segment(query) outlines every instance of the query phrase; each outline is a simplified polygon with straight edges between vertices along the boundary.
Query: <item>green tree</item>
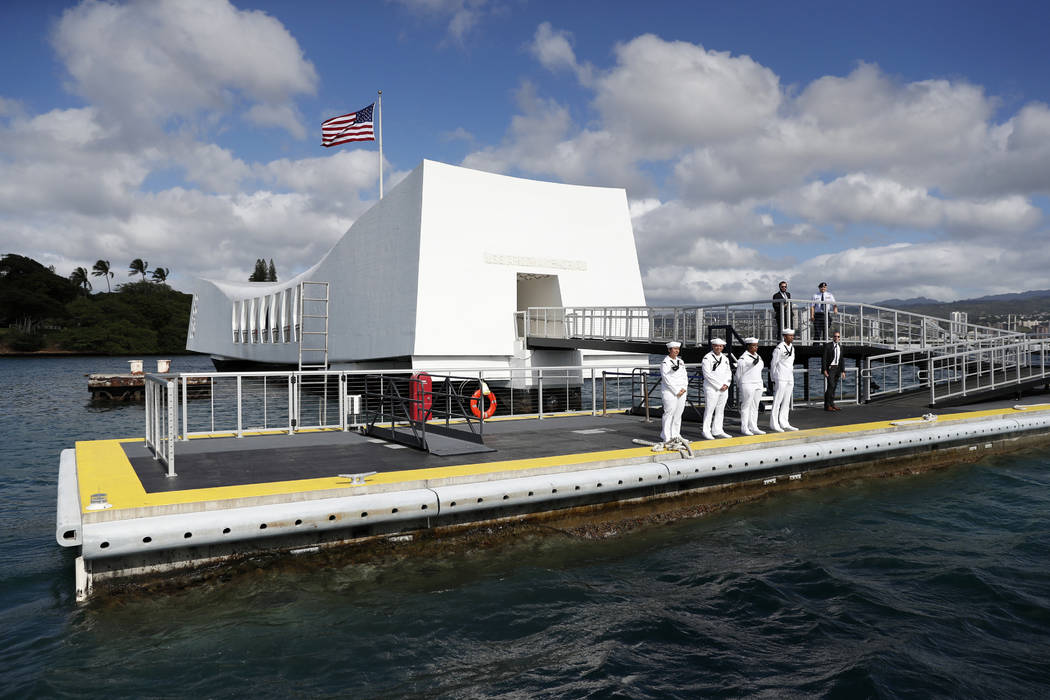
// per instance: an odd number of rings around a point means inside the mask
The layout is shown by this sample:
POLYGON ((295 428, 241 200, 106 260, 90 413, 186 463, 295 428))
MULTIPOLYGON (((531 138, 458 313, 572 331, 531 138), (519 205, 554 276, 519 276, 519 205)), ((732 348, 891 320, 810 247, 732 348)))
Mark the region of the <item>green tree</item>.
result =
POLYGON ((277 274, 274 262, 272 257, 269 262, 267 277, 267 281, 272 282, 278 282, 277 274))
POLYGON ((114 276, 115 273, 111 271, 110 261, 98 259, 93 266, 91 275, 98 277, 105 277, 107 284, 107 291, 111 293, 112 291, 110 281, 114 276))
POLYGON ((265 261, 261 258, 256 260, 253 272, 247 281, 254 282, 263 282, 267 281, 267 269, 265 261))
POLYGON ((145 281, 146 276, 149 272, 148 267, 148 263, 139 258, 135 258, 130 264, 129 269, 129 274, 133 275, 138 274, 142 275, 142 281, 145 281))
POLYGON ((8 254, 0 258, 0 324, 14 327, 26 334, 33 334, 37 327, 47 322, 57 324, 66 317, 65 305, 76 297, 78 288, 67 279, 55 274, 52 270, 29 258, 15 254, 8 254))
POLYGON ((92 286, 88 278, 88 271, 83 267, 76 267, 69 277, 76 287, 83 290, 83 292, 86 296, 90 291, 92 286))
POLYGON ((170 273, 170 268, 158 267, 152 271, 152 278, 154 282, 161 283, 165 283, 167 278, 170 273))
POLYGON ((66 329, 57 334, 56 340, 61 348, 75 351, 108 354, 184 353, 192 296, 173 290, 168 286, 139 281, 119 286, 115 294, 82 297, 71 302, 67 307, 71 321, 66 329))

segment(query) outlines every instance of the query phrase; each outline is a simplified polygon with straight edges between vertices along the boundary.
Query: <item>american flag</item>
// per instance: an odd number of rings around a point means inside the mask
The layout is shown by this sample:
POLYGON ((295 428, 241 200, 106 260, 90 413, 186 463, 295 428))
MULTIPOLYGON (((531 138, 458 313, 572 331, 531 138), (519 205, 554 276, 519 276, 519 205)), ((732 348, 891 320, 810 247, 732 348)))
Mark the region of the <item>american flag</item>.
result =
POLYGON ((355 112, 331 118, 322 123, 322 144, 325 148, 355 141, 375 141, 373 126, 373 110, 375 102, 368 106, 355 112))

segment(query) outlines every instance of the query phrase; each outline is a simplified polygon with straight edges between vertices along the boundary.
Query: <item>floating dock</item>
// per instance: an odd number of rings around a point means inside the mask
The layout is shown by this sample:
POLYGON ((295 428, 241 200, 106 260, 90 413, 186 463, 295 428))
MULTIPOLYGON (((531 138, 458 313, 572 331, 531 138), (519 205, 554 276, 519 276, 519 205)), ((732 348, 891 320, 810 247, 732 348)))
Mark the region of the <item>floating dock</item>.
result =
POLYGON ((172 580, 218 562, 226 563, 260 553, 306 553, 335 545, 409 536, 422 532, 447 532, 476 524, 549 517, 586 508, 600 518, 603 508, 634 502, 686 499, 717 489, 754 486, 766 490, 805 485, 819 476, 873 465, 890 472, 902 464, 931 465, 969 460, 990 450, 1010 449, 1050 437, 1050 404, 980 406, 928 414, 915 396, 876 404, 849 404, 837 413, 798 408, 791 417, 801 431, 692 442, 690 451, 657 451, 632 441, 658 441, 659 422, 620 412, 490 420, 485 423, 485 451, 443 456, 350 430, 326 429, 192 438, 178 443, 177 476, 170 476, 141 438, 79 442, 61 454, 56 535, 59 544, 80 549, 76 564, 76 599, 161 579, 172 580))
MULTIPOLYGON (((342 544, 450 533, 480 524, 612 512, 628 503, 665 504, 732 491, 806 485, 870 466, 872 471, 935 465, 1050 436, 1050 410, 993 402, 1046 388, 1050 378, 1050 341, 968 323, 964 313, 943 319, 856 301, 760 300, 678 307, 646 306, 626 190, 531 181, 425 161, 363 215, 314 266, 279 284, 201 280, 194 286, 186 348, 234 365, 284 367, 283 371, 147 375, 141 379, 146 411, 146 438, 82 442, 61 454, 56 537, 61 545, 76 549, 76 597, 159 579, 167 580, 262 552, 303 553, 342 544), (766 362, 787 327, 795 329, 796 409, 790 419, 799 431, 699 442, 674 452, 651 447, 659 438, 659 373, 649 362, 670 341, 680 341, 687 366, 703 357, 713 337, 725 338, 734 356, 753 335, 766 362), (820 382, 809 365, 836 332, 841 335, 840 413, 801 408, 820 382)), ((698 368, 692 364, 686 418, 702 410, 698 368)), ((686 437, 699 436, 695 424, 685 423, 686 437)), ((726 430, 740 432, 730 416, 726 430)))
MULTIPOLYGON (((142 360, 131 360, 129 373, 93 373, 88 375, 88 389, 92 401, 111 402, 143 401, 145 397, 145 377, 142 360)), ((209 384, 206 380, 195 378, 189 384, 194 390, 189 394, 194 398, 206 397, 209 384)), ((166 374, 170 369, 170 359, 157 360, 157 373, 166 374)))

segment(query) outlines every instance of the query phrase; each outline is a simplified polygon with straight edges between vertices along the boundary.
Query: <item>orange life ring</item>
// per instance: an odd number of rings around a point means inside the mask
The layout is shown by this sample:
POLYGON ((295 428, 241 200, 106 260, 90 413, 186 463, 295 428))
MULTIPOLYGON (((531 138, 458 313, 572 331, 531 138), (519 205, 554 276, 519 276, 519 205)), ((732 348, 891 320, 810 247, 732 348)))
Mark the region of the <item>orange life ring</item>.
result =
MULTIPOLYGON (((477 389, 473 394, 470 403, 470 409, 475 417, 481 418, 482 416, 479 406, 482 394, 481 389, 477 389)), ((494 393, 488 392, 488 405, 484 413, 484 418, 487 419, 492 417, 496 411, 497 403, 494 393)))

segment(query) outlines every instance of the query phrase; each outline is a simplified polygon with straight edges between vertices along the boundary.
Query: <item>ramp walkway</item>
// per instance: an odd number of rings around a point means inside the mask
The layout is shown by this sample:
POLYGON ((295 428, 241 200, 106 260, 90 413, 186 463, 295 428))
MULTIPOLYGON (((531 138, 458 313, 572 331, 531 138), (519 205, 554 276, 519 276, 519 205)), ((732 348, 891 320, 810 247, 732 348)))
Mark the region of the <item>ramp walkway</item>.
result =
POLYGON ((591 349, 663 355, 667 341, 676 340, 683 343, 682 356, 689 362, 698 362, 713 337, 724 337, 729 343, 727 350, 738 355, 743 349, 743 337, 757 336, 766 364, 784 326, 794 328, 798 363, 819 356, 826 340, 838 331, 846 357, 855 360, 861 372, 864 402, 909 392, 929 392, 928 405, 960 404, 1003 396, 1050 382, 1050 339, 969 323, 964 313, 953 313, 949 320, 860 302, 838 301, 821 313, 821 301, 795 300, 779 305, 769 300, 685 307, 532 307, 519 313, 518 330, 527 347, 591 349))

